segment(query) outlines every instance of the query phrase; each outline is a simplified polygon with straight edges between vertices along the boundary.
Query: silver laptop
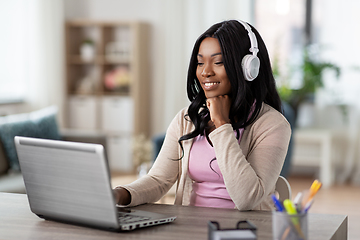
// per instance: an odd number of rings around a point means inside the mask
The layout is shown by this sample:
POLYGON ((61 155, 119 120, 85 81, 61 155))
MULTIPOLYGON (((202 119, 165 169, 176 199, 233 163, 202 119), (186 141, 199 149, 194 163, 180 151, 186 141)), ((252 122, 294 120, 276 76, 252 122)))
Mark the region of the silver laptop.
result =
POLYGON ((137 228, 172 222, 177 217, 126 208, 117 207, 114 198, 110 181, 110 175, 108 165, 106 160, 103 146, 98 144, 81 143, 41 139, 15 136, 15 143, 21 170, 23 176, 30 207, 32 212, 42 218, 57 221, 88 226, 110 230, 132 230, 137 228))

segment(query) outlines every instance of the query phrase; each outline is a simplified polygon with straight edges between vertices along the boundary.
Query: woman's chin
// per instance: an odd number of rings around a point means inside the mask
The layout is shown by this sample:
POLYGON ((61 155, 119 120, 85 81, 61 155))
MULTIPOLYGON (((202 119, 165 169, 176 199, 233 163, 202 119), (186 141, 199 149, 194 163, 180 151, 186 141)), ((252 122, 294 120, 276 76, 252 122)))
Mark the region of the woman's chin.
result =
POLYGON ((225 93, 205 93, 206 98, 213 98, 225 95, 228 95, 225 93))

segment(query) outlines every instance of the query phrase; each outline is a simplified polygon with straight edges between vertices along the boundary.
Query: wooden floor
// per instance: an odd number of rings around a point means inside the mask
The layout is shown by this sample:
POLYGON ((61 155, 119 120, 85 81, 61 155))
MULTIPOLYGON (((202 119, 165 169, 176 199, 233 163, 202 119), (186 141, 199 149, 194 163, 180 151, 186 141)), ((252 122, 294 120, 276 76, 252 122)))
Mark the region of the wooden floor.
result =
MULTIPOLYGON (((321 188, 317 195, 316 194, 314 203, 309 212, 313 213, 334 214, 347 215, 349 221, 348 230, 349 228, 348 240, 360 240, 360 186, 356 186, 348 184, 344 185, 336 185, 329 188, 321 188)), ((292 189, 292 194, 294 198, 298 192, 308 189, 311 185, 314 179, 310 177, 296 176, 288 178, 290 184, 292 189)), ((137 176, 133 176, 120 177, 113 177, 112 182, 113 186, 125 184, 129 183, 135 180, 137 176)), ((163 203, 173 203, 173 196, 168 196, 160 201, 163 203)))

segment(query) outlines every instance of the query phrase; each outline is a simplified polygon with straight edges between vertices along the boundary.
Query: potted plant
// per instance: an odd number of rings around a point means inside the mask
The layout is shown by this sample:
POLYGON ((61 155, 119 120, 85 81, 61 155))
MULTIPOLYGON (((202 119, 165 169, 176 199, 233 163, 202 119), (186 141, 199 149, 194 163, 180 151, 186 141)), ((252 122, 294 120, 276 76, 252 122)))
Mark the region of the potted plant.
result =
POLYGON ((94 60, 95 56, 95 45, 92 39, 86 39, 82 41, 80 48, 80 55, 82 60, 85 61, 85 62, 94 60))

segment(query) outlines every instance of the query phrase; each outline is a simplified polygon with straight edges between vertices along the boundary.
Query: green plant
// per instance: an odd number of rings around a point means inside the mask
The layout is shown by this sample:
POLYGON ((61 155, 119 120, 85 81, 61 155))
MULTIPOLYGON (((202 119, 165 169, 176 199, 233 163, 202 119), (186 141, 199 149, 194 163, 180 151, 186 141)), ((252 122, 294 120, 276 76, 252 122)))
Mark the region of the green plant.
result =
POLYGON ((93 45, 94 43, 95 42, 91 39, 87 38, 83 40, 82 43, 82 44, 86 44, 93 45))
MULTIPOLYGON (((337 65, 327 62, 321 62, 314 60, 313 56, 311 55, 308 47, 305 47, 303 54, 303 62, 300 68, 302 75, 302 84, 300 88, 294 89, 290 88, 288 82, 283 83, 282 85, 278 87, 278 91, 280 96, 283 101, 288 102, 293 109, 296 117, 300 104, 307 100, 312 98, 315 94, 316 90, 324 86, 323 77, 324 70, 329 69, 335 71, 336 77, 337 79, 340 75, 340 69, 337 65)), ((276 63, 275 66, 275 76, 280 74, 276 63)))

